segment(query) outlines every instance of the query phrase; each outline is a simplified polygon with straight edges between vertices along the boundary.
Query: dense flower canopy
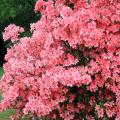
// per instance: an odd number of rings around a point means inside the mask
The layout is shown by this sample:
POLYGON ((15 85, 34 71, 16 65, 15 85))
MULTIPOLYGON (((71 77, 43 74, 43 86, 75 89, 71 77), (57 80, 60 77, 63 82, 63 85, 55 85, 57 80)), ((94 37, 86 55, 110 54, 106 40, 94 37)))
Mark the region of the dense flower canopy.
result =
POLYGON ((23 32, 23 28, 13 25, 11 25, 6 28, 3 34, 5 40, 15 37, 13 41, 17 40, 17 43, 12 46, 8 51, 5 57, 6 62, 4 65, 4 75, 0 84, 0 88, 3 94, 3 99, 0 104, 0 111, 4 110, 7 108, 15 108, 20 116, 23 115, 30 115, 30 114, 41 117, 47 117, 55 119, 58 118, 66 120, 78 120, 82 119, 93 120, 97 118, 112 118, 118 120, 120 119, 120 72, 120 4, 120 0, 91 0, 87 2, 86 0, 38 0, 35 6, 35 12, 41 12, 42 16, 38 22, 31 24, 31 29, 32 37, 27 37, 19 38, 18 33, 23 32), (14 30, 11 28, 14 27, 14 30))

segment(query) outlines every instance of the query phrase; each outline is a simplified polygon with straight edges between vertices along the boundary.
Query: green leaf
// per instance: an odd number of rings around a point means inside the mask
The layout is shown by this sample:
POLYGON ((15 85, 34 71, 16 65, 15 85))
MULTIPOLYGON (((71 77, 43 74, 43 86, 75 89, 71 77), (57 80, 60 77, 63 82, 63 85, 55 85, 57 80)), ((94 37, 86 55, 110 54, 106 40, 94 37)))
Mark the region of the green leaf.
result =
POLYGON ((99 120, 98 114, 95 110, 94 112, 94 116, 95 120, 99 120))
POLYGON ((92 2, 89 0, 87 0, 87 3, 90 4, 92 2))
POLYGON ((4 71, 2 67, 0 67, 0 79, 3 75, 4 71))
POLYGON ((2 94, 0 92, 0 102, 2 99, 2 94))
POLYGON ((12 42, 8 42, 4 47, 6 48, 10 48, 13 44, 12 42))
POLYGON ((104 120, 109 120, 109 118, 105 115, 103 119, 104 120))
POLYGON ((20 119, 22 120, 30 120, 26 117, 22 118, 20 119))

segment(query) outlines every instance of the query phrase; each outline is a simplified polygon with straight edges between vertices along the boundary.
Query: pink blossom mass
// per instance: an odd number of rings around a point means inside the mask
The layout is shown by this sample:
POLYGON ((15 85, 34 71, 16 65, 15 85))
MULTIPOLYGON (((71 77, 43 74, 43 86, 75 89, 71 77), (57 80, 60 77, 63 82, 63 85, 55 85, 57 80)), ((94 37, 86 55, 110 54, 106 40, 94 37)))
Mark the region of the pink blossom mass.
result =
POLYGON ((80 120, 84 119, 91 120, 97 119, 96 116, 101 119, 105 119, 106 118, 114 120, 120 120, 120 1, 118 0, 48 0, 38 0, 34 8, 35 12, 41 13, 41 18, 35 23, 31 23, 31 29, 32 37, 19 37, 20 32, 25 31, 20 27, 12 24, 5 28, 3 34, 3 38, 5 41, 9 39, 13 42, 17 40, 18 42, 8 49, 5 59, 7 61, 4 65, 4 75, 1 80, 0 85, 0 89, 3 95, 3 99, 0 104, 0 111, 6 110, 8 108, 16 109, 16 116, 32 115, 37 117, 46 118, 70 120, 80 120))

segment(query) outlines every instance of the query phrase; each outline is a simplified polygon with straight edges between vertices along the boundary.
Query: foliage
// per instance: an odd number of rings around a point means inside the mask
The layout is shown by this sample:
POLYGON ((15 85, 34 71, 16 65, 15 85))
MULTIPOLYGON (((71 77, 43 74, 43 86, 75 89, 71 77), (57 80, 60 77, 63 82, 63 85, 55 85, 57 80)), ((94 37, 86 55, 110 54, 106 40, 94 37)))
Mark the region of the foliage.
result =
POLYGON ((16 16, 21 14, 22 12, 23 15, 27 13, 24 13, 29 10, 31 10, 31 8, 34 8, 34 3, 35 5, 36 0, 1 0, 0 3, 1 3, 0 6, 0 23, 4 22, 4 21, 9 19, 11 16, 11 18, 15 18, 16 16))
POLYGON ((0 79, 2 77, 4 72, 2 67, 0 67, 0 79))
POLYGON ((16 114, 13 119, 17 119, 25 115, 36 120, 38 117, 62 120, 78 120, 83 119, 87 120, 100 119, 120 119, 120 81, 119 76, 120 54, 119 56, 120 36, 119 32, 120 24, 120 18, 119 14, 120 10, 120 2, 109 0, 93 0, 89 1, 83 0, 38 0, 35 6, 35 11, 41 13, 41 18, 35 23, 31 24, 31 36, 21 36, 21 32, 23 32, 23 28, 13 24, 6 27, 3 33, 4 39, 5 41, 11 39, 13 46, 9 49, 5 58, 6 62, 4 65, 4 75, 0 84, 0 89, 4 97, 0 104, 0 110, 2 111, 8 108, 12 108, 16 109, 16 114))

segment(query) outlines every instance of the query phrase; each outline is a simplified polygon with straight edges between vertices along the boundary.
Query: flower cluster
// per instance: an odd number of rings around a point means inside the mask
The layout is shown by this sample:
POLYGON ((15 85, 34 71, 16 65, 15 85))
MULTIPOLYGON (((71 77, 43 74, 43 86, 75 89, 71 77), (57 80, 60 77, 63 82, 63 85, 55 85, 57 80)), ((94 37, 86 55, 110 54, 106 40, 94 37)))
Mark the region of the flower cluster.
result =
POLYGON ((17 40, 18 40, 19 33, 24 32, 24 29, 21 27, 17 26, 14 24, 10 24, 9 26, 5 28, 5 30, 3 34, 3 38, 5 41, 9 39, 11 39, 12 42, 16 41, 17 40))
MULTIPOLYGON (((7 62, 4 65, 4 75, 2 78, 0 85, 0 89, 3 94, 3 99, 0 104, 0 111, 4 110, 7 108, 13 108, 17 110, 17 115, 21 116, 24 115, 31 115, 35 116, 56 119, 72 120, 88 119, 86 120, 102 119, 106 118, 119 120, 120 118, 120 70, 120 2, 112 0, 91 0, 88 2, 85 0, 38 0, 35 6, 35 12, 41 12, 42 16, 38 22, 31 24, 31 30, 32 36, 28 37, 18 38, 19 42, 15 44, 9 49, 5 58, 7 62)), ((10 38, 13 39, 19 32, 24 31, 19 28, 12 31, 7 28, 5 30, 5 35, 2 36, 6 40, 10 38)))

